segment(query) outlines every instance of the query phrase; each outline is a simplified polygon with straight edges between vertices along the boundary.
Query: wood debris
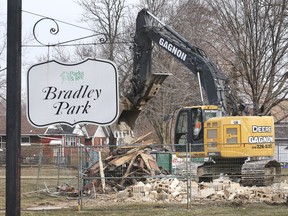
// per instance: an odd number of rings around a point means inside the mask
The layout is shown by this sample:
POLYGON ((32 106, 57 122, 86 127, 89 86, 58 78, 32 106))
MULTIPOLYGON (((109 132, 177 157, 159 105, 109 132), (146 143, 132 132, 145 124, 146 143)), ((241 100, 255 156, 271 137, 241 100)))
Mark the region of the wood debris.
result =
POLYGON ((100 160, 95 163, 84 171, 84 175, 94 180, 85 185, 84 190, 90 189, 94 186, 98 191, 104 192, 108 187, 113 188, 118 190, 134 184, 138 180, 148 177, 152 177, 156 175, 161 173, 155 158, 150 154, 151 150, 148 145, 142 145, 137 147, 133 146, 127 146, 119 147, 110 154, 106 159, 100 160))

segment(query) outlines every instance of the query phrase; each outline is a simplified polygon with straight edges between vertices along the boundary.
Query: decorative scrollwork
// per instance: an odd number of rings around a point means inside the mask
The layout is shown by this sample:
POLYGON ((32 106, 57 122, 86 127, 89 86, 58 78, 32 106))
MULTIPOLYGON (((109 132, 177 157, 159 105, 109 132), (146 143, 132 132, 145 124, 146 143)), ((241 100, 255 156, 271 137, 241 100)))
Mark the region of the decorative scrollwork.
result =
POLYGON ((59 31, 59 26, 58 24, 54 19, 45 17, 46 18, 43 18, 39 20, 34 24, 33 31, 33 35, 36 41, 40 44, 46 46, 52 45, 52 46, 57 44, 46 44, 42 42, 37 38, 36 33, 36 28, 38 24, 44 20, 48 20, 52 21, 55 25, 57 27, 51 27, 50 30, 50 34, 55 35, 57 35, 59 31))
POLYGON ((107 35, 106 34, 102 34, 103 37, 102 37, 99 39, 99 41, 102 44, 106 43, 108 39, 107 39, 107 35), (104 37, 104 38, 103 38, 104 37))
MULTIPOLYGON (((59 41, 56 43, 44 43, 42 40, 41 42, 39 38, 36 34, 36 29, 39 25, 39 23, 45 20, 52 21, 52 24, 56 26, 55 27, 51 27, 49 31, 52 36, 53 34, 53 36, 58 34, 60 29, 58 24, 56 20, 48 17, 46 17, 39 20, 34 24, 33 31, 33 35, 36 41, 40 44, 44 46, 54 46, 61 45, 77 41, 93 37, 97 36, 101 36, 99 39, 99 43, 102 44, 106 43, 108 39, 107 35, 103 33, 98 33, 83 37, 79 38, 77 38, 60 42, 59 41)), ((71 23, 71 25, 75 27, 75 25, 72 25, 71 23)), ((67 24, 69 23, 64 23, 67 24)), ((60 20, 59 22, 61 22, 60 20)))

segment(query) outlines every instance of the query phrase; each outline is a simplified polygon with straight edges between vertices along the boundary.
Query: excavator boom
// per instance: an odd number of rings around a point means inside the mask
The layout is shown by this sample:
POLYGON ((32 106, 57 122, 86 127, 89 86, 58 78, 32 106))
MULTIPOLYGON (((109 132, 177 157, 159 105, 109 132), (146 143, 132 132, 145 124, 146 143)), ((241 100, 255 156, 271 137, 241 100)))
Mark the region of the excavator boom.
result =
POLYGON ((135 74, 144 78, 144 74, 148 75, 147 71, 151 69, 151 54, 152 42, 161 47, 181 62, 197 77, 199 72, 201 85, 206 93, 209 105, 216 105, 223 110, 223 115, 232 110, 234 116, 237 112, 237 104, 231 96, 230 88, 227 76, 221 72, 219 68, 215 65, 205 53, 204 51, 197 47, 190 44, 185 38, 175 31, 169 26, 163 23, 147 10, 144 9, 139 12, 136 22, 136 32, 135 39, 137 40, 136 45, 139 53, 143 52, 140 59, 142 60, 133 65, 137 67, 140 63, 142 71, 134 70, 135 74), (151 17, 160 24, 158 25, 152 25, 152 21, 151 17), (142 65, 144 61, 146 65, 142 65))

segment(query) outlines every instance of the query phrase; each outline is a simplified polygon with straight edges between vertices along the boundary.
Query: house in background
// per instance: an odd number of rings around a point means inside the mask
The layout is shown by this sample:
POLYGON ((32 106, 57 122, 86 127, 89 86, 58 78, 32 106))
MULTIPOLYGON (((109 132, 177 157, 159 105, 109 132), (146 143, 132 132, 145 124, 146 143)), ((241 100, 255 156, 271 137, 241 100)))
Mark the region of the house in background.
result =
MULTIPOLYGON (((37 144, 41 143, 41 139, 39 136, 39 134, 44 134, 46 129, 44 128, 38 128, 34 127, 29 123, 28 122, 26 116, 22 116, 21 119, 21 140, 22 146, 28 146, 32 144, 37 144)), ((6 143, 7 139, 6 134, 6 116, 0 116, 0 122, 1 120, 0 129, 0 147, 1 149, 5 149, 6 147, 6 143)))
POLYGON ((99 145, 99 143, 95 143, 95 140, 98 140, 100 138, 95 138, 94 134, 95 135, 98 127, 94 125, 85 125, 79 124, 73 127, 63 124, 55 124, 57 125, 52 125, 48 127, 43 135, 41 135, 41 140, 44 145, 44 155, 48 156, 46 160, 50 160, 44 163, 57 163, 66 164, 77 165, 78 161, 78 150, 79 152, 78 146, 91 147, 95 145, 99 145))
MULTIPOLYGON (((41 143, 41 139, 38 134, 42 134, 45 132, 45 128, 37 128, 28 123, 26 116, 22 116, 21 119, 21 158, 23 163, 36 163, 39 154, 40 156, 40 149, 35 147, 41 143)), ((0 126, 0 147, 1 151, 0 164, 5 164, 6 156, 5 151, 6 153, 6 143, 7 139, 6 132, 6 116, 1 115, 0 118, 1 123, 0 126)))
POLYGON ((283 166, 288 166, 288 123, 286 122, 281 123, 275 124, 275 144, 276 142, 275 149, 275 153, 274 157, 275 159, 283 164, 283 166))
MULTIPOLYGON (((104 146, 108 144, 108 134, 106 129, 102 127, 90 124, 88 125, 84 124, 80 124, 73 127, 62 124, 52 125, 45 128, 37 128, 30 124, 25 115, 23 115, 21 119, 21 162, 25 164, 51 163, 71 163, 76 164, 77 154, 77 146, 79 145, 89 147, 104 146)), ((6 143, 7 139, 6 132, 6 116, 0 116, 1 123, 0 128, 0 151, 2 151, 2 157, 0 157, 0 163, 4 165, 5 161, 6 143)))

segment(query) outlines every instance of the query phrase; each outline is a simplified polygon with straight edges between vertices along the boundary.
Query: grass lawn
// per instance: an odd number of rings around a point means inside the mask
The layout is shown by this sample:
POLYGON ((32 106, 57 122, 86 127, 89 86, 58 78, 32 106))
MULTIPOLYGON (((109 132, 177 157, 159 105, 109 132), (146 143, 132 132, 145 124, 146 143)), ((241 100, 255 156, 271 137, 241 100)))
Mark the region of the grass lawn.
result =
POLYGON ((22 211, 20 215, 27 216, 33 216, 40 215, 38 216, 53 215, 61 216, 76 215, 81 215, 90 216, 94 215, 101 216, 119 216, 117 215, 126 216, 165 216, 183 216, 216 215, 220 216, 224 215, 231 216, 251 216, 249 215, 258 216, 263 216, 261 215, 270 216, 287 216, 288 212, 288 205, 278 205, 256 204, 250 204, 245 206, 236 204, 223 204, 219 205, 212 204, 205 203, 207 204, 192 205, 190 210, 188 210, 186 205, 176 204, 125 204, 109 205, 100 207, 96 207, 92 209, 88 209, 81 211, 74 210, 48 211, 22 211))
MULTIPOLYGON (((220 202, 222 203, 211 202, 193 203, 188 209, 186 204, 164 203, 124 203, 108 201, 100 204, 96 200, 85 198, 83 200, 83 210, 79 212, 77 198, 68 199, 64 196, 60 197, 52 197, 43 192, 38 192, 48 187, 51 191, 55 190, 57 185, 64 183, 74 185, 77 189, 77 170, 68 168, 58 169, 54 167, 44 167, 39 170, 37 167, 27 167, 21 169, 21 215, 24 216, 48 215, 59 216, 83 215, 87 216, 94 215, 112 216, 116 215, 131 216, 170 216, 211 215, 216 215, 251 216, 249 215, 258 216, 264 215, 271 216, 284 216, 288 215, 288 204, 279 204, 275 205, 263 203, 251 204, 245 204, 229 202, 220 202), (59 210, 31 210, 31 208, 36 207, 44 209, 51 206, 56 207, 62 206, 64 209, 59 210), (64 178, 57 178, 61 176, 64 178)), ((2 167, 0 170, 1 179, 0 177, 0 216, 5 214, 5 169, 2 167)), ((288 170, 288 169, 284 169, 282 173, 287 175, 282 178, 287 180, 288 170)))

